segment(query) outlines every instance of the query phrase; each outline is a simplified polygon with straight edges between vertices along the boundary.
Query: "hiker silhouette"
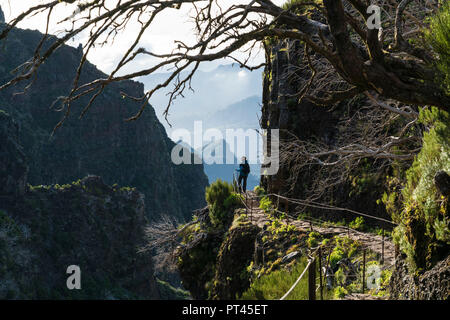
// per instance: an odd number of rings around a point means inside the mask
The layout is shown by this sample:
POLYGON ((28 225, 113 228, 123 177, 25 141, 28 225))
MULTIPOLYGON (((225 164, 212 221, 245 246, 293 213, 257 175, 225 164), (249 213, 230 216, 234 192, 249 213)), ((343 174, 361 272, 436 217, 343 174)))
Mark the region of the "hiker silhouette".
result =
POLYGON ((250 169, 249 165, 245 156, 244 156, 241 158, 241 162, 238 169, 235 170, 239 172, 238 182, 239 188, 239 192, 246 192, 246 187, 248 174, 250 173, 250 169))

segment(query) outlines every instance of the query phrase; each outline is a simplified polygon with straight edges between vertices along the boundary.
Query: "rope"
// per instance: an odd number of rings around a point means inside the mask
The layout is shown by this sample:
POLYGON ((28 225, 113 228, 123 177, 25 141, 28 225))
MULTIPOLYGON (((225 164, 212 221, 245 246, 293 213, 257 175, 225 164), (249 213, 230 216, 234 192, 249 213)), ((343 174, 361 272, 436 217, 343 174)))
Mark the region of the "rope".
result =
MULTIPOLYGON (((289 295, 295 288, 303 277, 306 272, 309 268, 311 264, 316 258, 316 254, 320 247, 320 245, 311 255, 308 263, 305 268, 301 274, 290 288, 279 300, 285 300, 289 295)), ((385 219, 380 218, 371 216, 348 209, 343 208, 333 207, 333 209, 338 210, 342 210, 349 211, 356 214, 383 221, 388 222, 394 224, 396 224, 385 219)), ((248 200, 252 201, 253 199, 257 199, 261 197, 256 195, 249 198, 247 192, 245 195, 245 199, 242 199, 242 202, 246 209, 250 209, 247 204, 248 200)), ((368 234, 347 227, 335 226, 333 228, 342 229, 345 231, 350 231, 353 233, 364 235, 368 234)), ((309 222, 307 218, 302 218, 301 220, 312 223, 313 221, 322 223, 327 222, 317 218, 310 217, 309 222)), ((294 203, 298 203, 286 197, 281 196, 274 194, 268 194, 273 195, 278 197, 289 201, 294 203)), ((288 217, 295 219, 295 218, 286 213, 274 208, 276 212, 285 214, 288 217)), ((360 246, 366 250, 371 248, 367 244, 360 246)), ((329 259, 331 255, 331 250, 328 256, 326 268, 328 267, 329 263, 329 259)), ((385 236, 385 239, 382 241, 386 241, 386 238, 391 238, 385 236)), ((384 264, 383 269, 388 268, 384 264)), ((314 290, 317 292, 320 286, 314 290)), ((358 276, 356 275, 352 277, 358 278, 358 276)), ((324 276, 325 279, 325 273, 324 276)))
POLYGON ((302 278, 303 276, 309 268, 310 264, 314 261, 315 257, 311 258, 313 259, 310 259, 307 265, 303 271, 302 273, 291 287, 280 299, 280 300, 284 300, 294 289, 302 278))
MULTIPOLYGON (((398 224, 392 221, 382 218, 373 216, 350 209, 338 207, 325 204, 319 203, 312 201, 308 201, 297 199, 287 197, 272 193, 270 194, 265 195, 268 196, 275 196, 282 199, 286 200, 289 202, 306 206, 321 209, 340 211, 347 211, 357 215, 385 222, 394 225, 398 225, 398 224)), ((264 196, 260 196, 256 195, 251 198, 259 198, 264 196)))

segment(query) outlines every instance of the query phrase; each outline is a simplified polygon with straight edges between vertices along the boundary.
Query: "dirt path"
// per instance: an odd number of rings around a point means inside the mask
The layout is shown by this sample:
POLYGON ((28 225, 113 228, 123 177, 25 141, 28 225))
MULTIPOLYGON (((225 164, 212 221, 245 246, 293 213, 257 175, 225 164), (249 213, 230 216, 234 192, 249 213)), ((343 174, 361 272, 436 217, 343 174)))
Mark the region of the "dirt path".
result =
MULTIPOLYGON (((352 239, 357 241, 366 246, 370 250, 380 255, 382 254, 383 248, 382 242, 383 242, 382 236, 369 233, 360 232, 346 227, 334 226, 326 227, 318 226, 313 223, 312 226, 312 230, 327 236, 348 236, 352 239)), ((247 207, 249 208, 248 213, 252 223, 261 228, 263 228, 266 223, 270 221, 267 215, 263 210, 259 208, 259 201, 255 196, 254 192, 247 192, 247 207)), ((384 258, 385 266, 388 267, 392 266, 395 262, 395 248, 393 242, 385 239, 384 242, 384 258)), ((311 225, 310 222, 299 220, 290 220, 289 223, 295 226, 300 230, 306 231, 311 229, 311 225)))

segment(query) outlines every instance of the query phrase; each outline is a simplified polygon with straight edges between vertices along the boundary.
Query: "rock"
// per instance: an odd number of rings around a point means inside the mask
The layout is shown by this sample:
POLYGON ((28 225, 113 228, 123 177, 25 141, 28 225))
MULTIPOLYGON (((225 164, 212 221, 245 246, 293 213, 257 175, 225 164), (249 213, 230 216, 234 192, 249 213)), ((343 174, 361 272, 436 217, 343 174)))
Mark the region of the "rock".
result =
POLYGON ((0 196, 19 196, 24 194, 27 180, 28 168, 23 150, 18 141, 18 124, 11 118, 9 114, 1 110, 0 111, 0 196))
POLYGON ((99 176, 89 176, 70 184, 46 186, 29 186, 27 182, 27 164, 18 139, 18 126, 8 114, 0 110, 0 290, 0 299, 158 299, 159 295, 156 282, 153 275, 154 271, 150 252, 139 252, 139 248, 144 247, 146 239, 144 230, 148 222, 145 213, 144 196, 133 188, 109 187, 99 176), (78 265, 81 270, 81 290, 68 290, 66 283, 67 277, 66 270, 71 265, 78 265))
POLYGON ((252 260, 255 248, 254 242, 256 237, 260 230, 257 226, 250 223, 246 223, 230 229, 228 235, 221 245, 217 259, 216 271, 213 283, 212 295, 212 299, 225 300, 235 299, 245 291, 249 287, 250 283, 247 276, 242 278, 241 273, 246 272, 246 268, 252 260))
POLYGON ((300 253, 299 251, 295 251, 293 252, 292 252, 283 257, 281 263, 286 263, 290 261, 299 255, 300 253))
MULTIPOLYGON (((307 99, 299 99, 300 89, 309 87, 310 71, 304 52, 304 45, 298 40, 288 39, 274 40, 267 48, 270 58, 264 69, 261 129, 280 129, 280 151, 285 148, 287 141, 291 141, 294 136, 309 145, 323 146, 325 150, 332 150, 342 145, 342 137, 353 136, 353 128, 349 129, 342 125, 347 121, 348 113, 360 108, 365 102, 361 100, 352 102, 348 101, 325 107, 316 105, 307 99)), ((373 215, 387 219, 391 219, 384 207, 377 204, 375 200, 381 198, 384 192, 382 180, 374 177, 378 181, 377 188, 366 189, 362 192, 347 182, 339 182, 331 188, 324 188, 324 192, 319 191, 324 181, 318 181, 317 176, 325 176, 336 177, 337 171, 335 166, 306 166, 302 168, 296 167, 293 158, 280 157, 280 166, 278 171, 275 175, 261 176, 261 185, 267 193, 293 198, 314 197, 318 194, 311 194, 314 190, 321 194, 320 202, 327 203, 332 201, 334 206, 343 207, 362 212, 369 212, 373 215)), ((308 212, 313 216, 324 220, 337 221, 340 217, 335 211, 312 208, 308 208, 308 212)), ((371 219, 365 222, 369 225, 375 224, 376 220, 371 219)), ((310 14, 319 16, 313 9, 310 14)), ((356 218, 349 215, 347 219, 352 220, 356 218)), ((320 57, 315 56, 313 60, 320 57)))
POLYGON ((409 273, 407 263, 404 254, 396 258, 395 268, 393 272, 389 286, 390 286, 390 299, 411 300, 448 300, 450 297, 450 256, 436 264, 433 268, 420 275, 413 275, 409 273))
MULTIPOLYGON (((112 84, 105 89, 82 119, 78 119, 82 109, 88 103, 90 96, 71 104, 71 114, 62 126, 51 136, 54 127, 61 119, 64 113, 55 111, 60 107, 49 108, 57 97, 66 95, 70 90, 82 53, 82 48, 63 45, 41 66, 32 86, 22 95, 14 94, 23 91, 23 83, 0 91, 0 107, 11 115, 20 127, 21 141, 29 165, 28 180, 30 184, 66 184, 91 174, 101 176, 105 183, 111 185, 116 183, 122 186, 133 186, 145 195, 146 215, 151 219, 167 213, 181 221, 192 218, 192 210, 205 206, 204 191, 209 182, 203 171, 203 165, 175 165, 171 160, 170 154, 174 143, 167 135, 164 128, 156 116, 154 109, 149 104, 138 121, 127 122, 123 121, 137 112, 143 103, 122 98, 121 91, 133 97, 140 97, 144 95, 143 84, 133 81, 124 81, 112 84)), ((36 31, 13 28, 6 39, 1 39, 0 68, 0 83, 7 83, 12 77, 10 71, 32 57, 36 46, 42 38, 42 34, 36 31)), ((81 74, 80 83, 84 83, 107 76, 87 61, 81 74)), ((52 39, 44 44, 45 48, 52 39)))
POLYGON ((5 23, 5 19, 4 12, 3 13, 2 9, 0 5, 0 23, 5 23))
POLYGON ((441 170, 436 173, 434 177, 434 183, 440 194, 446 197, 450 195, 450 176, 445 171, 441 170))

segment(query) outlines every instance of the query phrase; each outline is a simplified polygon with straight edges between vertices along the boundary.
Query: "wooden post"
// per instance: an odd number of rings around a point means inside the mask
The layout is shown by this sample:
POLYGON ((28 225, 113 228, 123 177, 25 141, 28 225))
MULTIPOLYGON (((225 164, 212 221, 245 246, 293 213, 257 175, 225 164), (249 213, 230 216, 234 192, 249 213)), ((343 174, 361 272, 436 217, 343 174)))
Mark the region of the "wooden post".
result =
POLYGON ((330 259, 332 251, 332 247, 330 246, 328 254, 327 262, 325 268, 324 276, 324 280, 325 280, 327 273, 330 261, 330 259))
POLYGON ((287 197, 285 200, 285 212, 286 216, 287 224, 289 224, 289 205, 287 197))
POLYGON ((262 265, 264 268, 265 262, 264 250, 265 251, 264 245, 265 245, 263 241, 262 248, 262 265))
POLYGON ((365 291, 365 273, 366 257, 366 250, 364 247, 363 254, 363 268, 362 273, 363 271, 362 278, 362 292, 364 295, 365 291))
POLYGON ((322 272, 322 250, 320 246, 318 250, 319 256, 319 270, 320 288, 320 299, 323 300, 323 289, 322 272))
POLYGON ((253 197, 250 201, 250 222, 252 222, 252 218, 253 206, 253 197))
POLYGON ((383 266, 384 262, 384 229, 382 229, 382 256, 381 263, 383 266))
POLYGON ((248 203, 247 198, 247 194, 245 191, 245 210, 247 217, 248 215, 248 203))
POLYGON ((313 259, 309 267, 308 272, 308 284, 309 300, 316 300, 315 291, 316 293, 315 274, 316 265, 315 261, 315 257, 311 258, 313 259))

